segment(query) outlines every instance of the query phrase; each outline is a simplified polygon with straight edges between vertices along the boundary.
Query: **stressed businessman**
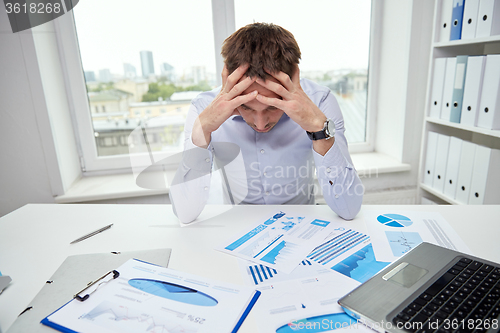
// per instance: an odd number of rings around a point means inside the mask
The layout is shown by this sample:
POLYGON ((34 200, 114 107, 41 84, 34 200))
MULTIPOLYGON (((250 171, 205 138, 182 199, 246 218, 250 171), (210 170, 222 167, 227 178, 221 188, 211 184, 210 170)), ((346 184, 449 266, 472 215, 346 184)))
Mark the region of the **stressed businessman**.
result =
POLYGON ((186 119, 183 157, 170 190, 170 196, 174 211, 182 223, 190 223, 201 213, 208 199, 214 170, 220 171, 225 202, 233 204, 313 204, 317 188, 314 183, 315 174, 326 202, 332 210, 344 219, 353 219, 360 210, 364 188, 353 166, 348 150, 342 113, 336 100, 329 89, 306 79, 300 79, 299 63, 301 55, 299 47, 292 34, 280 26, 264 23, 254 23, 241 28, 225 40, 221 52, 224 62, 221 87, 201 94, 193 100, 186 119))

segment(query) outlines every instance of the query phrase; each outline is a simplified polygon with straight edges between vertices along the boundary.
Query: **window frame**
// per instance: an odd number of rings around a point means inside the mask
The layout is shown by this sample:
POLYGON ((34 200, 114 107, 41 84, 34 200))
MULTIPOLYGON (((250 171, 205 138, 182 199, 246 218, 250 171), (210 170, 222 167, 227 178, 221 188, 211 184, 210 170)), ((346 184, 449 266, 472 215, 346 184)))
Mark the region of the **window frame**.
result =
MULTIPOLYGON (((67 14, 54 21, 59 51, 62 61, 62 68, 68 95, 68 102, 71 113, 83 174, 128 172, 131 168, 130 157, 125 155, 98 156, 97 147, 94 133, 90 107, 87 92, 73 12, 69 10, 67 14)), ((377 88, 377 82, 379 74, 376 70, 380 52, 381 11, 383 6, 378 1, 372 0, 368 74, 367 116, 365 142, 348 144, 350 153, 365 153, 374 151, 374 130, 376 126, 377 88)), ((212 16, 216 65, 216 72, 221 73, 223 66, 223 61, 220 53, 220 49, 225 38, 235 31, 234 0, 212 0, 212 16)), ((155 153, 155 160, 158 161, 178 152, 171 153, 155 153)), ((165 169, 176 168, 177 162, 164 164, 165 169)), ((138 154, 138 159, 142 159, 149 154, 138 154)), ((222 80, 218 74, 216 82, 220 85, 222 80)))

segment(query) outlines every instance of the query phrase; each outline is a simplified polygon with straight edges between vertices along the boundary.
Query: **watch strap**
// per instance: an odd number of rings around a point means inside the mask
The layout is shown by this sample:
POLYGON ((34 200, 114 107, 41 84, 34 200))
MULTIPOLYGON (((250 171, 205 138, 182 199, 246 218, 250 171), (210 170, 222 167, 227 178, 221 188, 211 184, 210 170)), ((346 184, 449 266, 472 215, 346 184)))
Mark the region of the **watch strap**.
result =
MULTIPOLYGON (((307 134, 310 139, 314 141, 315 140, 329 139, 330 137, 334 136, 329 134, 328 128, 330 121, 333 121, 331 119, 327 119, 324 124, 323 129, 320 131, 314 132, 310 132, 306 131, 307 134)), ((334 131, 333 131, 333 134, 336 132, 334 131)))

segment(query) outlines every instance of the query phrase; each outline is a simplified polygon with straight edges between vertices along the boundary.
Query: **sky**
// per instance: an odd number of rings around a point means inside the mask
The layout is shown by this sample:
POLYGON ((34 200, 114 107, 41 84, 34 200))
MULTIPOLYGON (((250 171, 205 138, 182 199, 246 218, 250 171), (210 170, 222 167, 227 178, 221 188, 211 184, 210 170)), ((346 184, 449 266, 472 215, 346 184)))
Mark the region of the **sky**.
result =
MULTIPOLYGON (((141 75, 139 51, 144 50, 152 51, 156 72, 159 73, 159 65, 165 62, 175 67, 178 74, 182 74, 183 70, 193 66, 205 66, 208 72, 215 73, 215 54, 213 39, 211 0, 80 0, 74 10, 76 26, 84 70, 97 71, 107 68, 113 73, 123 74, 123 63, 130 63, 136 67, 137 74, 141 75)), ((301 71, 323 71, 348 68, 355 69, 367 68, 369 51, 370 7, 371 0, 235 0, 236 29, 252 22, 265 22, 278 24, 293 33, 302 51, 301 71)))

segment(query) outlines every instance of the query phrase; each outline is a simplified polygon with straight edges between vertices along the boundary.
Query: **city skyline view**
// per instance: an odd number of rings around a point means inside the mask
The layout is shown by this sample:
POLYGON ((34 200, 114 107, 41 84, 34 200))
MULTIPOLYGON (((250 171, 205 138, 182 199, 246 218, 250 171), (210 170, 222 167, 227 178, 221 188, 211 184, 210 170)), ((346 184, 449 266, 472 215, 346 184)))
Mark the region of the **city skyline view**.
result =
MULTIPOLYGON (((111 0, 100 2, 96 0, 81 1, 74 11, 76 26, 84 70, 96 72, 108 68, 113 75, 124 75, 123 63, 134 66, 139 77, 141 73, 140 51, 149 51, 153 54, 155 74, 159 74, 161 64, 167 63, 173 67, 177 76, 181 76, 192 66, 203 66, 210 75, 221 75, 215 71, 215 55, 210 1, 202 0, 193 1, 197 4, 157 0, 148 1, 148 6, 137 7, 135 2, 111 0), (188 13, 188 15, 177 15, 172 13, 188 13), (108 16, 115 11, 120 15, 108 16)), ((370 0, 365 0, 354 3, 337 0, 317 0, 310 2, 299 0, 288 1, 276 0, 272 2, 235 0, 235 17, 236 29, 251 22, 268 22, 280 25, 292 32, 300 45, 302 53, 301 71, 308 72, 347 69, 355 70, 366 69, 368 65, 370 18, 370 0), (315 19, 303 19, 309 17, 315 19)))
MULTIPOLYGON (((195 0, 188 2, 177 2, 170 0, 149 0, 146 6, 137 6, 137 2, 113 0, 102 2, 95 0, 86 0, 74 9, 75 22, 88 95, 97 149, 100 155, 128 154, 130 149, 128 136, 135 126, 147 126, 152 130, 152 120, 156 118, 151 146, 154 151, 181 150, 184 123, 192 98, 202 91, 210 90, 216 87, 220 73, 216 73, 211 1, 205 0, 195 0)), ((253 1, 235 0, 235 30, 254 22, 264 22, 278 24, 293 33, 303 55, 299 67, 302 78, 308 78, 330 88, 338 101, 349 129, 346 133, 348 142, 364 142, 366 134, 366 103, 367 99, 371 4, 370 0, 347 2, 340 0, 316 0, 307 2, 302 0, 257 0, 253 1)))

